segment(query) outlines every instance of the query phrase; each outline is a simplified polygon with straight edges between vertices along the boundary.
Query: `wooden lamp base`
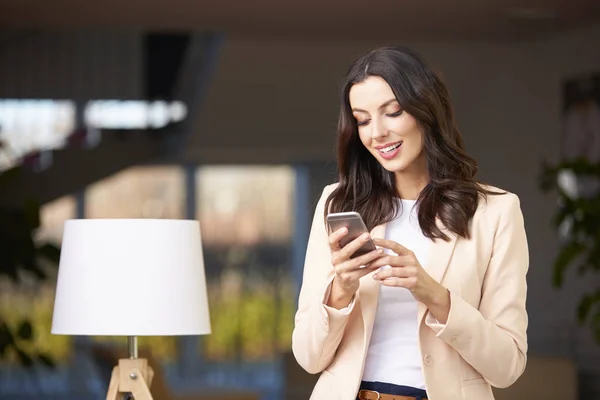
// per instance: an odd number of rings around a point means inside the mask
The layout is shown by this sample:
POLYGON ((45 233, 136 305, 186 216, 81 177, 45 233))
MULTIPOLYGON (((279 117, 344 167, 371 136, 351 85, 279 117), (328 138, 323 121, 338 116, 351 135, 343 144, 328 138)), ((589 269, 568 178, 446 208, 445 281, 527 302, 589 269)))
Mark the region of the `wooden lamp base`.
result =
POLYGON ((154 374, 153 370, 148 364, 147 359, 138 358, 132 359, 119 359, 118 365, 113 368, 108 390, 106 400, 121 400, 125 394, 131 393, 135 400, 152 400, 152 396, 149 390, 154 374))

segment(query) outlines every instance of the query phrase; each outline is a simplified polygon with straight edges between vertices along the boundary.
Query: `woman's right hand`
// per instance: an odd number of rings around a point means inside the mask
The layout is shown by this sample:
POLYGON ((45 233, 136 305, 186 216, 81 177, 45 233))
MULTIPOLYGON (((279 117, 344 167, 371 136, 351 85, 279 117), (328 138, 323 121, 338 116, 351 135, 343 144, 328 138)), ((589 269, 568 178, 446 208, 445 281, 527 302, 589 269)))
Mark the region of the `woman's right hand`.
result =
POLYGON ((329 234, 329 243, 331 254, 331 262, 334 268, 335 275, 327 305, 339 309, 347 306, 358 289, 360 278, 373 271, 368 264, 383 255, 383 249, 379 248, 368 253, 354 258, 350 258, 359 248, 371 238, 368 232, 353 240, 343 247, 340 246, 340 240, 348 233, 347 228, 342 228, 329 234))

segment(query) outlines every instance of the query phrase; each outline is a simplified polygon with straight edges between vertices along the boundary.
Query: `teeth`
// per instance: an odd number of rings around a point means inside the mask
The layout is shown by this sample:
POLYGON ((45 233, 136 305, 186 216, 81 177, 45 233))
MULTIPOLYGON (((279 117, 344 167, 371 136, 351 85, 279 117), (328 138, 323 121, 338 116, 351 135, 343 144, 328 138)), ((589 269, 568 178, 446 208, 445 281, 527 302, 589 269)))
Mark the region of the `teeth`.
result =
POLYGON ((399 143, 394 145, 386 147, 387 148, 380 149, 381 152, 390 152, 400 147, 401 143, 399 143))

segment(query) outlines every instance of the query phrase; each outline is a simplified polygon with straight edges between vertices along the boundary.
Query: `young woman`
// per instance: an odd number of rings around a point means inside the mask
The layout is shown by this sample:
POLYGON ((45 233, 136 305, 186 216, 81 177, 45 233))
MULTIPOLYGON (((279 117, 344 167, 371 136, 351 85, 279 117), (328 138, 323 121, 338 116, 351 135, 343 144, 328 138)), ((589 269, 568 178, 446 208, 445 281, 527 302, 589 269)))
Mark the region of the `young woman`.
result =
POLYGON ((310 399, 325 400, 407 400, 411 399, 450 400, 454 399, 493 400, 492 387, 508 387, 525 371, 527 349, 526 276, 528 265, 528 248, 522 213, 517 195, 477 182, 477 163, 465 153, 462 137, 456 127, 448 91, 442 82, 418 54, 404 47, 384 47, 366 54, 352 65, 343 86, 338 132, 339 183, 326 187, 317 206, 310 235, 293 339, 293 350, 298 363, 310 373, 322 373, 310 399), (329 233, 324 218, 329 212, 357 211, 371 232, 341 247, 339 243, 346 233, 345 228, 329 233), (350 256, 371 237, 378 249, 354 259, 350 256))

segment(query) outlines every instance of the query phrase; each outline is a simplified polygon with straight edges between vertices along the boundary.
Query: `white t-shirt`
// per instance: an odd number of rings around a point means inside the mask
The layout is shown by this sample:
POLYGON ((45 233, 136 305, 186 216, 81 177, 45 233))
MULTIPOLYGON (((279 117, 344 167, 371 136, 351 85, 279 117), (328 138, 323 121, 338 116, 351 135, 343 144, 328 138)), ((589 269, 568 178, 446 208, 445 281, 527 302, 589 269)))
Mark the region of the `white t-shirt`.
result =
MULTIPOLYGON (((408 289, 381 285, 373 330, 368 350, 363 377, 363 381, 382 382, 425 389, 425 383, 422 371, 422 363, 418 340, 417 313, 417 302, 408 289)), ((400 215, 393 221, 387 224, 386 239, 392 240, 413 251, 421 265, 425 264, 428 255, 430 240, 423 235, 418 222, 416 200, 401 200, 402 204, 400 215)))

